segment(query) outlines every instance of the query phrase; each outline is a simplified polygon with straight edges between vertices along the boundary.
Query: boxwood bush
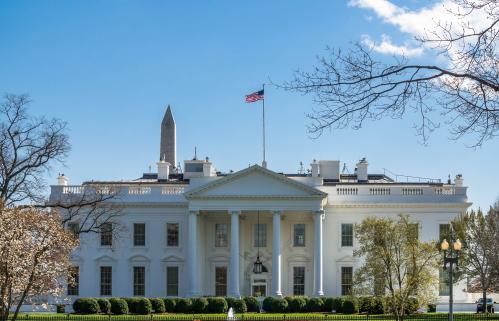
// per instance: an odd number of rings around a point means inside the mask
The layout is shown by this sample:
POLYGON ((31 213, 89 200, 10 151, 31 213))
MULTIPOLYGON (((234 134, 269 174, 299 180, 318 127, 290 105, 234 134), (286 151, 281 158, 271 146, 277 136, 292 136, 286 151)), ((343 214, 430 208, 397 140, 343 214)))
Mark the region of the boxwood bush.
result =
POLYGON ((351 314, 358 313, 359 309, 358 304, 358 299, 352 296, 348 296, 343 299, 341 313, 347 314, 351 314))
POLYGON ((96 299, 98 303, 100 312, 103 313, 108 314, 110 313, 110 309, 111 305, 108 299, 104 298, 96 298, 96 299))
POLYGON ((332 310, 333 310, 337 313, 343 313, 343 306, 344 298, 340 297, 335 297, 337 298, 333 298, 332 303, 332 310))
POLYGON ((207 311, 210 313, 226 313, 228 309, 228 305, 226 299, 222 297, 209 297, 208 299, 207 297, 208 303, 207 311))
POLYGON ((191 309, 190 309, 192 313, 199 313, 197 314, 205 313, 207 312, 208 302, 206 298, 202 297, 198 298, 194 298, 190 301, 192 301, 191 305, 191 309))
POLYGON ((245 301, 247 307, 247 311, 250 312, 260 312, 260 306, 258 301, 255 297, 249 296, 247 296, 242 299, 245 301))
POLYGON ((100 312, 99 305, 96 299, 90 298, 77 298, 73 304, 73 308, 76 313, 83 314, 95 314, 100 312))
POLYGON ((165 312, 174 313, 176 310, 176 298, 163 298, 163 300, 165 308, 165 312))
POLYGON ((410 297, 412 298, 408 298, 408 300, 406 303, 405 309, 404 310, 405 314, 412 314, 416 313, 420 306, 419 301, 416 299, 418 298, 410 297))
POLYGON ((113 298, 109 299, 110 306, 110 310, 112 314, 119 315, 128 314, 129 310, 128 311, 128 306, 126 301, 120 298, 113 298))
POLYGON ((324 311, 327 312, 331 312, 334 308, 334 298, 332 297, 325 297, 324 299, 323 297, 324 307, 324 311))
POLYGON ((324 303, 322 299, 320 298, 315 297, 309 299, 306 306, 306 310, 309 312, 322 312, 324 309, 324 303))
POLYGON ((151 314, 152 310, 152 305, 149 299, 145 298, 136 298, 135 302, 135 313, 142 315, 146 315, 151 314))
POLYGON ((159 298, 152 298, 148 299, 150 300, 152 307, 153 312, 156 313, 164 313, 165 311, 165 305, 163 299, 159 298))
POLYGON ((248 311, 247 306, 245 300, 241 299, 237 299, 233 301, 233 306, 234 312, 239 313, 245 313, 248 311))
POLYGON ((295 313, 304 312, 306 308, 307 304, 307 302, 304 297, 300 297, 298 296, 296 297, 292 297, 286 298, 288 302, 288 311, 292 313, 295 313))
POLYGON ((176 301, 175 312, 180 313, 190 313, 191 309, 191 303, 192 303, 191 299, 187 298, 177 298, 176 301))
POLYGON ((287 312, 288 307, 288 303, 285 299, 281 298, 274 298, 274 299, 272 302, 271 308, 271 312, 276 313, 283 313, 287 312))
POLYGON ((121 298, 126 301, 128 307, 129 313, 135 314, 136 313, 137 313, 136 307, 136 303, 139 298, 133 297, 123 297, 125 298, 121 298))
POLYGON ((266 312, 271 312, 273 311, 272 307, 274 299, 273 297, 267 297, 263 300, 262 305, 262 309, 266 312))

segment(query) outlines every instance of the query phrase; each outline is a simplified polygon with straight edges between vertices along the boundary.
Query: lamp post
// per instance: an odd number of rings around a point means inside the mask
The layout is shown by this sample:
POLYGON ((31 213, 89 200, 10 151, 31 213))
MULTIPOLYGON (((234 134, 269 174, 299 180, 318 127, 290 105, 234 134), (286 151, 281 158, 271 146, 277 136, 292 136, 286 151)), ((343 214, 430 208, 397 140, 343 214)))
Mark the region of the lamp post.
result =
POLYGON ((443 250, 444 258, 444 263, 443 267, 446 271, 448 263, 449 267, 449 321, 453 321, 453 269, 454 263, 457 267, 458 263, 459 252, 461 249, 462 245, 459 239, 454 241, 453 232, 451 235, 451 241, 452 245, 449 251, 449 244, 445 238, 441 244, 441 250, 443 250))

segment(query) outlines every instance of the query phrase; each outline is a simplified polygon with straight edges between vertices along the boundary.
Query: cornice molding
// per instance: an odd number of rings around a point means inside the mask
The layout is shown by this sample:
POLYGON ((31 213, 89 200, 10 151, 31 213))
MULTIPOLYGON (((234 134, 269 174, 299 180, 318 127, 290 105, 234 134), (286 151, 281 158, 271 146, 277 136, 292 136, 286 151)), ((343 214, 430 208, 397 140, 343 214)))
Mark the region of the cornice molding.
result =
POLYGON ((330 203, 324 207, 326 208, 455 208, 466 209, 472 205, 471 201, 464 203, 342 203, 332 204, 330 203))
POLYGON ((283 195, 208 195, 204 196, 193 196, 188 199, 191 200, 323 200, 324 197, 316 195, 305 195, 301 196, 283 195))

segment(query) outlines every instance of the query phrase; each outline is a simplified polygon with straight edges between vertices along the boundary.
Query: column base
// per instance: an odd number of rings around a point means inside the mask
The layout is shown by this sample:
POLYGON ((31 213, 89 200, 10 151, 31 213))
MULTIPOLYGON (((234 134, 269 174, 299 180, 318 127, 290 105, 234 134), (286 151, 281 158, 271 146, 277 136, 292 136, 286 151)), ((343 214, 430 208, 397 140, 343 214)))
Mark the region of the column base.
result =
POLYGON ((273 296, 278 297, 282 297, 282 295, 283 297, 282 292, 275 292, 273 295, 273 296))
POLYGON ((323 291, 319 291, 315 293, 315 296, 324 296, 324 295, 323 291))

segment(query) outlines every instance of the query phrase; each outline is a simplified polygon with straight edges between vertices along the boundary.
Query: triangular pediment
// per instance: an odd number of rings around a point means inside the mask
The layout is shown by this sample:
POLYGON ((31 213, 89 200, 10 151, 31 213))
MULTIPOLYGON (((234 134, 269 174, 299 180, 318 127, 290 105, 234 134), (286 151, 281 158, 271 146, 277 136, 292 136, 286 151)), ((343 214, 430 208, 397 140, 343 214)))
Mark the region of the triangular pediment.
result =
POLYGON ((321 199, 327 196, 327 194, 317 189, 274 172, 257 165, 253 166, 196 188, 186 193, 187 199, 204 198, 256 198, 260 197, 265 198, 280 198, 284 197, 321 199))

